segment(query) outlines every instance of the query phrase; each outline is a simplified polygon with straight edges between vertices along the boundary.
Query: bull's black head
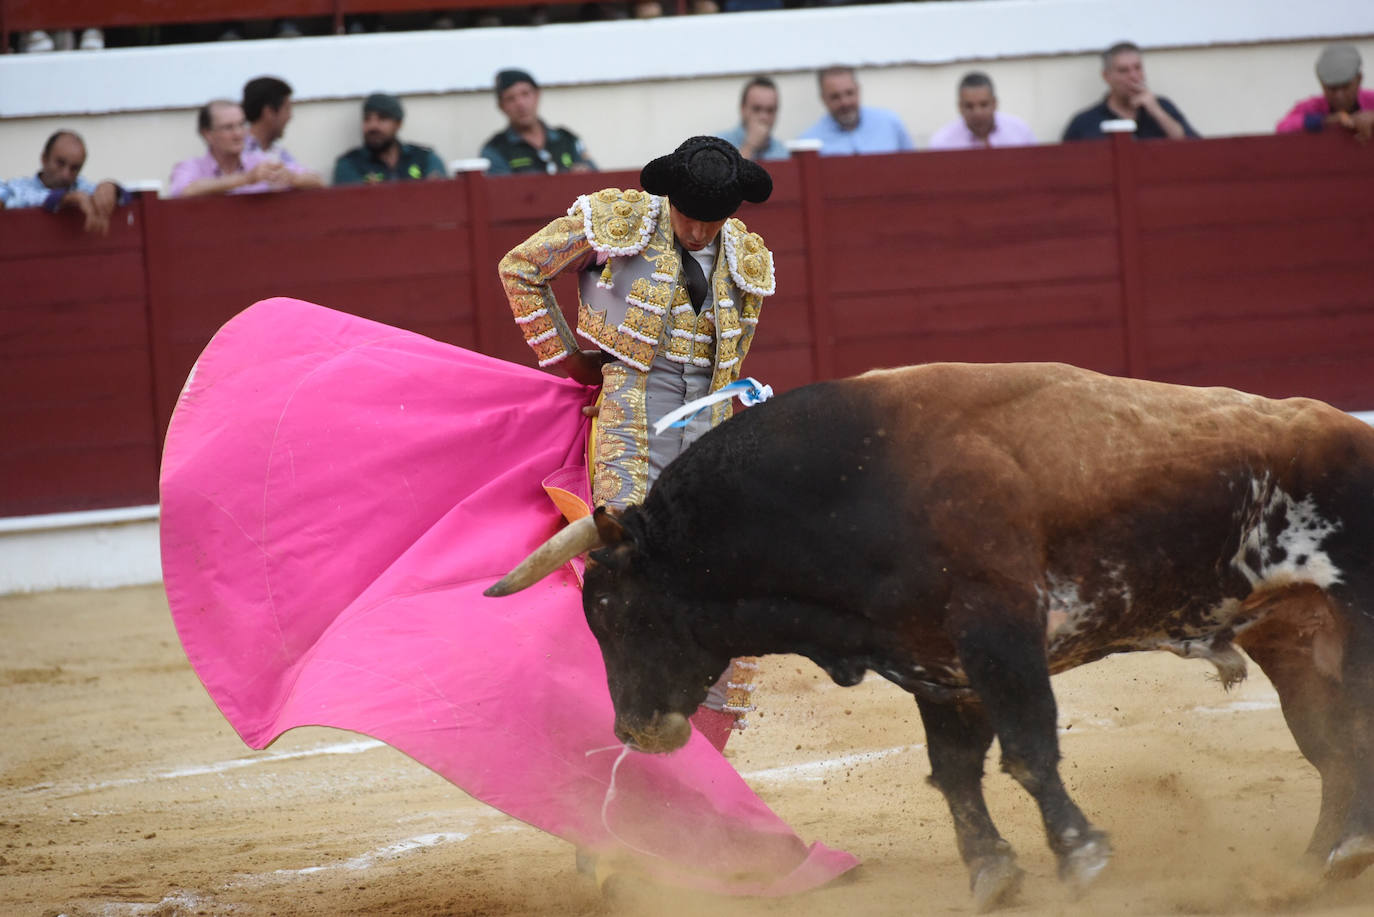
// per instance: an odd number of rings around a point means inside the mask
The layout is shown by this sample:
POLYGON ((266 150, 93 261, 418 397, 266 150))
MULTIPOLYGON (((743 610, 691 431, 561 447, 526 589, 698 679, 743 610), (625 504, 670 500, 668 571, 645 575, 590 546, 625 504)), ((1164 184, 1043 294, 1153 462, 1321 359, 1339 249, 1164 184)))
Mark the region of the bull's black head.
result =
POLYGON ((594 515, 602 546, 589 554, 582 596, 587 621, 601 648, 616 716, 615 734, 636 750, 667 753, 683 746, 691 736, 688 718, 706 697, 709 688, 729 664, 729 655, 702 647, 697 636, 700 615, 707 611, 681 589, 671 567, 672 559, 652 556, 632 533, 634 526, 600 507, 594 515))

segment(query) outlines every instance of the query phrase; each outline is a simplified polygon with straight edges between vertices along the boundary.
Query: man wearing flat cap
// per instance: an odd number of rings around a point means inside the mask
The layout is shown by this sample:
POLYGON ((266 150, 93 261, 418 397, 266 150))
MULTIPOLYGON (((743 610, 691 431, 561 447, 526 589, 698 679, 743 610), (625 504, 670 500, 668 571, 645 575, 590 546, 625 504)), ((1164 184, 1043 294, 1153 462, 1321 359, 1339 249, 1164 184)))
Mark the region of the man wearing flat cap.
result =
POLYGON ((393 95, 378 92, 368 96, 363 102, 363 145, 355 148, 337 158, 333 178, 334 185, 374 183, 447 177, 444 164, 430 147, 401 142, 397 135, 404 118, 404 109, 400 99, 393 95))
POLYGON ((535 80, 528 72, 517 69, 507 69, 496 73, 495 92, 498 107, 507 118, 507 127, 492 136, 478 154, 491 162, 487 174, 496 175, 535 173, 553 174, 574 171, 595 171, 595 165, 588 157, 580 138, 566 127, 551 127, 538 116, 540 90, 535 80))
POLYGON ((1351 44, 1331 44, 1322 49, 1314 67, 1323 93, 1298 102, 1276 126, 1276 132, 1285 133, 1301 131, 1319 132, 1332 123, 1354 132, 1359 139, 1367 141, 1374 135, 1374 90, 1362 90, 1362 62, 1358 49, 1351 44))
MULTIPOLYGON (((601 388, 592 435, 591 484, 593 503, 619 509, 642 501, 661 470, 696 439, 731 415, 731 401, 717 401, 680 426, 655 433, 653 424, 671 411, 737 380, 757 328, 763 303, 775 290, 772 256, 761 238, 732 216, 744 201, 760 203, 770 196, 773 184, 767 172, 722 138, 689 138, 673 153, 650 161, 639 174, 642 190, 610 188, 579 197, 567 212, 507 254, 498 268, 517 323, 542 367, 557 366, 580 383, 601 388), (565 320, 549 284, 569 270, 579 274, 580 302, 575 332, 565 320)), ((734 720, 721 691, 714 689, 707 704, 715 718, 702 730, 721 747, 734 720)))

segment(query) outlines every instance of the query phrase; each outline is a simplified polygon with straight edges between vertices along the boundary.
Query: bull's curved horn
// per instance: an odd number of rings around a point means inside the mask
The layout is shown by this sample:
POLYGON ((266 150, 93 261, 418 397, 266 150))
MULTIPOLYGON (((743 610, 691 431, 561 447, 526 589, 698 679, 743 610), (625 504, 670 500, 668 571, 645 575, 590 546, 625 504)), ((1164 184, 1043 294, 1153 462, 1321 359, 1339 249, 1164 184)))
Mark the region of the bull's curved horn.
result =
POLYGON ((560 531, 538 548, 496 584, 486 590, 483 595, 493 597, 505 596, 521 590, 533 584, 579 554, 599 545, 601 541, 593 516, 587 516, 577 520, 560 531))

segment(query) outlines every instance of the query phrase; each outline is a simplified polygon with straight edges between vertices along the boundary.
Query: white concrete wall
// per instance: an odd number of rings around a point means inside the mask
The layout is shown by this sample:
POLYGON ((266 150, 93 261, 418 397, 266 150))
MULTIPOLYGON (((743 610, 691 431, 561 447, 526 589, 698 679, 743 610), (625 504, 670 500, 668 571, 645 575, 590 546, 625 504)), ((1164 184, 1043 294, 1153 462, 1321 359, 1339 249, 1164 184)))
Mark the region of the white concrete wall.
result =
POLYGON ((157 506, 149 506, 79 513, 0 519, 0 595, 18 592, 33 592, 64 588, 108 588, 161 581, 161 573, 157 506))
POLYGON ((1267 132, 1295 100, 1318 91, 1311 67, 1322 44, 1333 36, 1353 42, 1374 62, 1374 1, 1361 0, 1153 0, 965 0, 525 28, 478 29, 4 56, 0 64, 0 175, 8 177, 35 171, 42 142, 55 128, 69 127, 85 134, 90 148, 87 177, 165 180, 173 163, 203 150, 194 128, 194 109, 209 97, 235 97, 246 79, 265 73, 281 75, 296 87, 297 113, 285 140, 297 158, 326 173, 339 152, 358 143, 359 98, 376 89, 398 92, 407 100, 405 138, 433 145, 446 160, 475 156, 483 140, 503 124, 489 89, 492 73, 504 66, 526 66, 545 85, 542 114, 577 131, 604 168, 635 168, 694 133, 712 132, 733 123, 742 79, 758 71, 777 76, 784 96, 778 135, 793 138, 823 113, 814 82, 815 69, 836 62, 859 64, 865 103, 896 109, 920 146, 937 127, 954 117, 954 85, 974 65, 994 77, 1003 109, 1026 118, 1042 140, 1055 140, 1071 114, 1103 93, 1096 52, 1118 39, 1131 38, 1147 48, 1146 71, 1153 89, 1174 99, 1205 136, 1267 132))

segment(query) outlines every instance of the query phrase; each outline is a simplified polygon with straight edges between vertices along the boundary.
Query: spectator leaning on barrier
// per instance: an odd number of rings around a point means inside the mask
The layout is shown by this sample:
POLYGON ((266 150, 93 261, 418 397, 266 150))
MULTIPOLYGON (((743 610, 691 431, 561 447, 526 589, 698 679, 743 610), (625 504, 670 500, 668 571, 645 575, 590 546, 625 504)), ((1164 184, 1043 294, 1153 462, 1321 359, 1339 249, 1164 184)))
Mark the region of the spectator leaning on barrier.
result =
POLYGON ((312 177, 303 166, 281 162, 260 151, 244 151, 248 129, 243 109, 236 101, 216 100, 208 103, 199 110, 197 118, 198 129, 208 149, 204 155, 181 161, 173 167, 168 194, 173 197, 258 193, 284 190, 295 187, 310 187, 312 177))
POLYGON ((1374 90, 1362 89, 1362 61, 1358 50, 1350 44, 1335 44, 1324 47, 1314 67, 1323 93, 1298 102, 1276 126, 1276 131, 1282 133, 1303 130, 1319 132, 1328 124, 1336 124, 1354 132, 1359 139, 1367 141, 1374 135, 1374 90))
POLYGON ((244 148, 245 152, 262 152, 292 168, 300 168, 295 187, 323 187, 323 177, 300 164, 281 143, 286 126, 292 117, 292 88, 284 81, 276 77, 264 76, 248 81, 243 88, 242 107, 249 126, 244 148))
POLYGON ((0 206, 6 209, 41 208, 53 213, 61 209, 78 209, 85 215, 85 231, 103 233, 108 232, 110 217, 116 206, 127 203, 129 196, 117 183, 107 180, 95 183, 80 177, 87 155, 84 141, 78 134, 67 130, 60 130, 50 135, 43 148, 40 159, 41 169, 36 174, 0 182, 0 206))
POLYGON ((397 136, 404 119, 404 107, 397 96, 379 92, 368 96, 363 103, 363 144, 337 157, 332 184, 339 185, 444 178, 447 174, 442 162, 432 148, 416 144, 402 143, 397 136))
POLYGON ((772 134, 780 106, 780 94, 774 81, 769 77, 760 75, 753 78, 746 83, 741 95, 740 110, 740 121, 737 125, 719 132, 717 136, 735 145, 744 160, 775 160, 789 158, 789 153, 785 145, 772 134))
POLYGON ((940 128, 932 135, 929 147, 933 150, 948 150, 1033 145, 1037 141, 1029 126, 1021 119, 997 110, 997 100, 991 79, 981 71, 971 71, 963 77, 958 87, 957 107, 961 117, 940 128))
POLYGON ((1179 109, 1167 98, 1154 95, 1145 82, 1141 49, 1132 42, 1120 42, 1107 49, 1102 56, 1102 78, 1108 84, 1109 92, 1099 104, 1078 113, 1072 118, 1063 135, 1065 141, 1101 138, 1104 134, 1101 127, 1102 122, 1125 119, 1134 120, 1137 126, 1135 136, 1140 139, 1180 139, 1199 136, 1179 109))
POLYGON ((583 144, 576 134, 564 127, 549 127, 539 116, 540 89, 529 72, 517 69, 506 69, 496 73, 495 88, 497 104, 507 119, 507 128, 493 135, 482 148, 479 155, 490 161, 489 174, 496 175, 528 173, 554 173, 580 171, 595 171, 595 165, 587 155, 583 144))
POLYGON ((818 78, 820 97, 829 112, 802 134, 801 139, 821 140, 821 155, 884 153, 913 150, 915 147, 899 117, 893 111, 861 105, 859 85, 853 67, 835 66, 819 71, 818 78))

